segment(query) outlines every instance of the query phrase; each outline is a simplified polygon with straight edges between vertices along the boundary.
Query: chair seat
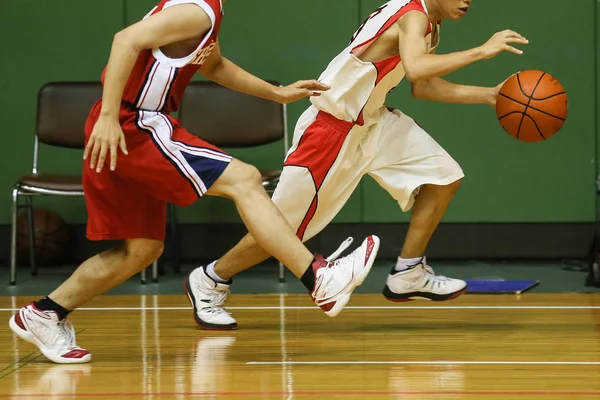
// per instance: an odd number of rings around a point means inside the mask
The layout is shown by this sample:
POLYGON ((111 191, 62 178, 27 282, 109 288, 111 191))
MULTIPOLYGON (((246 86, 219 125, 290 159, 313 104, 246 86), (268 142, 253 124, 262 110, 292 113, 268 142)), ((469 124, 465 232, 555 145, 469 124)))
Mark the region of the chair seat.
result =
POLYGON ((18 184, 24 191, 43 194, 83 195, 82 177, 79 175, 70 175, 47 173, 42 173, 25 176, 19 179, 18 184))

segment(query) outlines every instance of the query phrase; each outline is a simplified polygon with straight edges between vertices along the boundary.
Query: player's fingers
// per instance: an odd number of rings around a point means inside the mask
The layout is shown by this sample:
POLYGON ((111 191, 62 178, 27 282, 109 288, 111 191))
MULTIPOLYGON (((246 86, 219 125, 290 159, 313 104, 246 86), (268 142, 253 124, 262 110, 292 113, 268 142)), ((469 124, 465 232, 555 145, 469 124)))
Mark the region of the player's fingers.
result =
POLYGON ((83 157, 84 161, 88 157, 93 146, 93 140, 88 140, 88 142, 85 147, 83 157))
POLYGON ((315 80, 312 80, 307 82, 306 88, 312 90, 316 90, 325 91, 330 89, 330 86, 327 85, 319 81, 315 80))
POLYGON ((90 162, 90 169, 94 169, 97 162, 99 152, 101 147, 99 142, 95 140, 92 141, 92 146, 90 162))
POLYGON ((126 143, 124 135, 122 134, 120 138, 119 145, 119 147, 124 154, 127 155, 128 155, 128 152, 126 143))
POLYGON ((508 38, 507 43, 525 44, 527 44, 530 42, 526 39, 522 38, 508 38))
POLYGON ((104 165, 107 151, 108 151, 109 147, 107 142, 103 142, 99 153, 97 166, 96 168, 96 172, 100 173, 104 165))
POLYGON ((113 171, 115 170, 117 162, 117 156, 118 144, 119 143, 115 142, 110 144, 110 170, 113 171))
POLYGON ((512 53, 520 55, 523 54, 523 51, 514 47, 506 45, 504 49, 506 51, 512 52, 512 53))
POLYGON ((510 32, 508 32, 505 36, 506 38, 515 39, 527 40, 524 36, 516 32, 512 31, 510 32))

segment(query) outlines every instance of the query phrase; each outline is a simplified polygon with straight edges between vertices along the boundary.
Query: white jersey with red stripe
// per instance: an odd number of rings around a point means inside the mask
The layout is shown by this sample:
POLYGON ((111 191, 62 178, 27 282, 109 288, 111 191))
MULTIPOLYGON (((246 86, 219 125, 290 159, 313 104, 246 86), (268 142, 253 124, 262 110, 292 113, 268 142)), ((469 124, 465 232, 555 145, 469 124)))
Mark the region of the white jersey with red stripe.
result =
MULTIPOLYGON (((332 88, 319 96, 311 98, 311 102, 317 109, 330 114, 341 120, 348 121, 367 126, 378 121, 385 108, 384 104, 388 93, 398 85, 405 76, 405 71, 399 55, 393 56, 387 59, 375 62, 369 62, 361 61, 359 57, 371 44, 406 13, 415 10, 429 15, 424 0, 391 0, 373 12, 352 37, 351 43, 332 61, 318 79, 332 88)), ((439 42, 439 32, 440 22, 434 25, 430 23, 425 36, 428 52, 435 48, 439 42)))
MULTIPOLYGON (((169 113, 177 110, 186 87, 216 46, 218 34, 223 16, 222 0, 160 0, 157 6, 152 9, 144 18, 147 18, 170 7, 183 4, 195 4, 204 10, 211 20, 211 27, 194 51, 184 57, 175 59, 167 57, 159 48, 143 50, 139 55, 125 87, 122 99, 122 103, 131 108, 152 111, 158 111, 169 113)), ((101 79, 103 85, 106 71, 106 67, 102 74, 101 79)))

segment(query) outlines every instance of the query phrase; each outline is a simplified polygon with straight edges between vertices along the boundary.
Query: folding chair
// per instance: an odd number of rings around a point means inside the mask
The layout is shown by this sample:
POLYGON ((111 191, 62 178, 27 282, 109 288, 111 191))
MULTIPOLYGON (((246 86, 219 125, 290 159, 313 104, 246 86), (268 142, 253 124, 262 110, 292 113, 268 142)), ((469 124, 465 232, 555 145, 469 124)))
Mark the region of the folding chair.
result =
MULTIPOLYGON (((31 272, 34 277, 38 273, 35 258, 35 245, 33 211, 33 196, 43 195, 60 196, 84 196, 81 174, 61 174, 39 171, 38 158, 41 143, 51 146, 72 149, 83 149, 85 144, 84 126, 88 115, 93 105, 102 95, 102 87, 100 82, 53 82, 45 85, 39 91, 38 95, 36 132, 34 143, 33 165, 31 174, 19 178, 14 186, 12 193, 12 221, 11 246, 10 285, 16 285, 17 243, 17 218, 19 209, 23 208, 27 209, 28 216, 31 272), (20 198, 24 198, 24 204, 20 203, 20 198)), ((153 279, 157 279, 157 262, 152 265, 153 279)), ((141 274, 142 284, 146 281, 146 269, 141 274)))

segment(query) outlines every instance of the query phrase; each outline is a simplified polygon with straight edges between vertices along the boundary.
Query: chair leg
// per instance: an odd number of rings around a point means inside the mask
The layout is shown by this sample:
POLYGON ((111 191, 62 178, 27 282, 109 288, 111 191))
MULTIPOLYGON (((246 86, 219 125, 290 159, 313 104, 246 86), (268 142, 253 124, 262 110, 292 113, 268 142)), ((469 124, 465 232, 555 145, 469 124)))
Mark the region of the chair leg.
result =
POLYGON ((158 283, 158 260, 155 260, 152 265, 152 282, 154 283, 158 283))
POLYGON ((32 196, 26 196, 26 204, 28 216, 29 234, 30 260, 31 272, 32 276, 37 276, 37 268, 35 256, 36 252, 35 228, 33 206, 33 201, 32 196))
POLYGON ((147 281, 146 280, 146 269, 148 268, 144 268, 140 273, 140 283, 143 285, 145 285, 147 281))
POLYGON ((180 261, 181 251, 179 239, 178 234, 178 225, 176 213, 176 209, 174 204, 169 203, 167 211, 170 222, 171 233, 172 249, 172 257, 174 265, 174 271, 178 273, 180 272, 180 261))
POLYGON ((17 237, 17 221, 18 205, 19 193, 17 188, 14 188, 12 195, 12 215, 11 238, 11 253, 10 276, 10 285, 16 285, 16 266, 17 237))
POLYGON ((279 282, 285 282, 285 269, 284 265, 280 262, 279 263, 279 282))

